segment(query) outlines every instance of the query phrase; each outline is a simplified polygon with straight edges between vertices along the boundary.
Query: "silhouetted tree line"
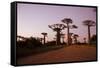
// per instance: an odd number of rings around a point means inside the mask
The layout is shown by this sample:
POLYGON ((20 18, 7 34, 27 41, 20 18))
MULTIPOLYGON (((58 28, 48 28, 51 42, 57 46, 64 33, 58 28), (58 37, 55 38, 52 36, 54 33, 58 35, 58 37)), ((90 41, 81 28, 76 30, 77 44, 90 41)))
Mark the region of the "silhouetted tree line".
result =
POLYGON ((97 35, 93 35, 90 39, 90 43, 92 44, 96 44, 97 39, 97 35))
MULTIPOLYGON (((71 25, 73 22, 74 21, 70 18, 65 18, 61 20, 64 24, 56 24, 48 25, 49 29, 50 27, 55 33, 56 31, 56 41, 53 41, 46 43, 46 39, 47 33, 45 32, 41 33, 43 36, 43 38, 39 38, 37 39, 33 37, 27 38, 26 38, 19 36, 17 37, 24 39, 22 40, 17 41, 17 46, 20 47, 24 47, 31 48, 40 47, 42 45, 56 45, 54 44, 59 45, 63 44, 61 42, 61 37, 63 41, 63 43, 65 43, 64 40, 64 35, 66 34, 63 34, 60 32, 66 28, 67 28, 67 43, 66 41, 67 45, 71 45, 72 44, 72 40, 74 40, 74 44, 79 44, 80 42, 76 39, 80 36, 77 34, 72 33, 71 34, 70 29, 75 29, 79 27, 75 25, 71 25), (73 35, 73 39, 72 37, 73 35)), ((88 44, 93 43, 91 42, 96 42, 96 35, 95 35, 92 37, 91 38, 90 27, 95 26, 95 22, 91 20, 85 20, 84 22, 83 20, 83 25, 87 26, 88 34, 88 44)), ((86 38, 84 38, 84 42, 86 45, 86 38)))
POLYGON ((56 41, 50 41, 46 43, 46 46, 55 46, 56 45, 56 41))
POLYGON ((31 38, 27 38, 24 40, 18 40, 17 43, 17 47, 24 48, 34 48, 39 47, 43 44, 39 41, 41 40, 37 38, 37 39, 33 37, 29 37, 31 38))

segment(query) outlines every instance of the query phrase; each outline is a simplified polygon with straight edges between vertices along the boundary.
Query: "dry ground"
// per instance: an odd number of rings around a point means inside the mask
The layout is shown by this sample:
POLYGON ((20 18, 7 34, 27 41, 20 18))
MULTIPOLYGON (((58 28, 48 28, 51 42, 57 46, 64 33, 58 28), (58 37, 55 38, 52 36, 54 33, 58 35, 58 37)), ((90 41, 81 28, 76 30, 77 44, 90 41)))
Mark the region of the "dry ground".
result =
POLYGON ((96 47, 94 46, 78 45, 74 45, 66 47, 56 50, 50 51, 44 53, 36 54, 38 55, 33 55, 18 59, 17 62, 17 64, 20 64, 18 65, 23 64, 36 64, 40 63, 38 64, 43 63, 52 63, 61 62, 65 62, 80 61, 85 61, 92 60, 96 60, 96 47))

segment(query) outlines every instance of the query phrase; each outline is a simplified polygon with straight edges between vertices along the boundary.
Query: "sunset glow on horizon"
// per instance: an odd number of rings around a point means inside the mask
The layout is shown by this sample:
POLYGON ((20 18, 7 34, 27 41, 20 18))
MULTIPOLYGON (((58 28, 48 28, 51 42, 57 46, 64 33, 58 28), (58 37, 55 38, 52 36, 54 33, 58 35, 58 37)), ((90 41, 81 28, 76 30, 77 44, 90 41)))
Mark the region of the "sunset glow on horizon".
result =
MULTIPOLYGON (((59 23, 67 25, 65 23, 61 22, 62 19, 67 18, 71 18, 73 21, 72 25, 73 24, 74 24, 79 27, 76 29, 70 29, 70 32, 73 33, 77 34, 79 35, 78 39, 80 42, 84 42, 83 41, 84 36, 88 41, 87 35, 88 33, 87 26, 84 26, 82 22, 85 20, 92 20, 96 22, 96 12, 92 11, 96 8, 90 7, 84 7, 68 6, 63 6, 47 5, 31 4, 20 4, 20 2, 17 6, 17 15, 18 13, 17 20, 18 20, 17 25, 18 23, 17 28, 17 32, 18 30, 17 35, 18 35, 26 37, 42 37, 44 36, 40 33, 44 32, 48 33, 46 39, 49 41, 54 40, 54 38, 56 34, 56 32, 55 32, 47 26, 50 25, 54 24, 59 23)), ((91 30, 91 36, 95 34, 96 34, 96 26, 94 26, 90 28, 91 30)), ((62 30, 62 33, 66 34, 65 37, 66 37, 65 40, 66 42, 67 38, 67 29, 63 29, 65 30, 62 30)))

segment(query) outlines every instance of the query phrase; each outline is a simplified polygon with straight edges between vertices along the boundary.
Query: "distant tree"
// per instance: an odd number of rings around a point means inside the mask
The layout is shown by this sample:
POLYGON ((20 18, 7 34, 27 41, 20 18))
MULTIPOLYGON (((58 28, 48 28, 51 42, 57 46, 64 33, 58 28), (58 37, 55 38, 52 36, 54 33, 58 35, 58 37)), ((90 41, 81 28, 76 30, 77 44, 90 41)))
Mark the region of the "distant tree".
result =
POLYGON ((86 38, 83 38, 85 45, 86 43, 86 38))
POLYGON ((17 46, 15 47, 20 48, 27 46, 26 45, 26 41, 28 38, 21 36, 18 35, 17 38, 17 46))
POLYGON ((73 36, 74 40, 74 43, 77 44, 78 42, 77 38, 80 36, 78 34, 74 34, 73 36))
POLYGON ((84 22, 83 20, 83 25, 87 26, 88 28, 88 44, 90 44, 90 39, 91 35, 90 31, 90 27, 95 26, 95 22, 91 20, 85 20, 84 22))
POLYGON ((40 33, 44 36, 44 44, 45 46, 45 42, 46 38, 45 38, 47 35, 47 33, 43 32, 44 33, 40 33))
POLYGON ((26 38, 22 36, 17 36, 17 41, 24 41, 28 38, 26 38))
POLYGON ((92 43, 96 43, 97 39, 97 35, 93 35, 90 39, 91 44, 92 43))
POLYGON ((69 33, 69 43, 71 46, 72 42, 72 37, 73 33, 69 33))
MULTIPOLYGON (((23 40, 17 41, 17 48, 31 48, 40 47, 42 44, 39 40, 33 37, 27 38, 26 37, 26 40, 24 36, 24 41, 23 40)), ((23 38, 22 36, 19 38, 23 38)))
POLYGON ((65 34, 61 33, 60 36, 61 34, 62 42, 64 43, 66 42, 64 42, 65 34))
POLYGON ((39 39, 33 38, 35 37, 31 37, 29 38, 25 41, 27 45, 28 48, 31 48, 40 47, 42 44, 39 39))
POLYGON ((56 41, 50 41, 45 44, 48 46, 55 46, 56 45, 56 41))
POLYGON ((39 39, 42 44, 42 42, 43 38, 41 38, 39 39))

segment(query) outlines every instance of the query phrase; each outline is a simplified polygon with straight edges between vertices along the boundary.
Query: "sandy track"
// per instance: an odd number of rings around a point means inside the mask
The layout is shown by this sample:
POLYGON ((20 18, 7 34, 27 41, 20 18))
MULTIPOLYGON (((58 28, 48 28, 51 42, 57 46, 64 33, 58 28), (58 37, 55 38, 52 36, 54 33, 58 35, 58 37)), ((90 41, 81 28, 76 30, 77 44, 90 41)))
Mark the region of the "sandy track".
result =
POLYGON ((72 46, 71 46, 63 48, 56 50, 51 51, 39 54, 26 57, 18 59, 17 62, 17 64, 30 64, 45 63, 51 63, 60 62, 64 62, 79 61, 92 60, 96 60, 96 47, 88 46, 78 46, 74 45, 72 46))

